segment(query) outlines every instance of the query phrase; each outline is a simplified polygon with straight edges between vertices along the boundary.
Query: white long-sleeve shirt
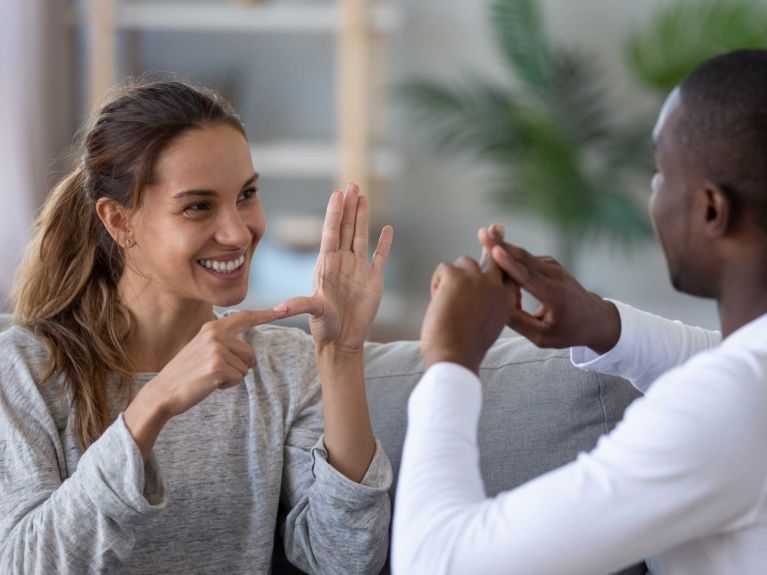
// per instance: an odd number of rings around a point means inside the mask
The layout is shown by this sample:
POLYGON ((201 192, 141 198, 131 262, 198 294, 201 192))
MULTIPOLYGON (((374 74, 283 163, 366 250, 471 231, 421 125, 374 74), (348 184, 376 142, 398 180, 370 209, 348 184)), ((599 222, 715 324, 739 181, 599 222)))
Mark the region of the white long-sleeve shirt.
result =
POLYGON ((428 369, 409 401, 409 424, 400 471, 395 510, 392 558, 394 574, 491 573, 537 575, 609 573, 647 558, 653 574, 767 574, 767 314, 751 322, 720 342, 720 334, 682 325, 619 304, 623 332, 615 348, 601 357, 583 348, 572 349, 572 360, 579 367, 620 375, 632 381, 645 395, 628 408, 622 422, 609 434, 602 437, 593 451, 580 454, 575 461, 488 500, 480 474, 476 434, 482 394, 478 377, 457 364, 439 363, 428 369))

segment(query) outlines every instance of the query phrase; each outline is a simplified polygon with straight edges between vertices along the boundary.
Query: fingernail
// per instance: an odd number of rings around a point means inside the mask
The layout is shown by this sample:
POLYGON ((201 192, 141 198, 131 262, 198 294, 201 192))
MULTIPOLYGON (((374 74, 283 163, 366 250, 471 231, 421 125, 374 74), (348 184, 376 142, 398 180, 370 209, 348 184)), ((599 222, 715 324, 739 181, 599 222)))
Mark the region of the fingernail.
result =
POLYGON ((288 306, 284 303, 274 307, 273 310, 274 311, 282 313, 287 311, 288 310, 288 306))

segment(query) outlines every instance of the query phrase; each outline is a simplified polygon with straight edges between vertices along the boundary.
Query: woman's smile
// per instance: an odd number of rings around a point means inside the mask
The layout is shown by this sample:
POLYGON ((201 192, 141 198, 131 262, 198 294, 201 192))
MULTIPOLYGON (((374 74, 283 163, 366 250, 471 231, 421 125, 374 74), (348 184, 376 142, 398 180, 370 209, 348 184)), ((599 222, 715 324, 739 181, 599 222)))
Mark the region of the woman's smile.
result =
POLYGON ((246 255, 242 254, 237 257, 231 257, 233 256, 199 259, 195 262, 206 271, 215 277, 228 280, 234 280, 242 278, 244 276, 246 268, 245 264, 246 260, 246 255))

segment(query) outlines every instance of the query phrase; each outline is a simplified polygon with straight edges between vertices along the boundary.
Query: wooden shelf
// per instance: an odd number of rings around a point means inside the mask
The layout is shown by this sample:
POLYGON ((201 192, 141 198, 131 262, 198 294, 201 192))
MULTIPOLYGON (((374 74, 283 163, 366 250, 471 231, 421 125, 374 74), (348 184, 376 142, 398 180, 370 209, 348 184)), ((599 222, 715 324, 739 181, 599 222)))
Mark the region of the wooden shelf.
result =
POLYGON ((150 30, 260 33, 328 33, 335 41, 335 104, 337 120, 334 142, 278 142, 255 146, 253 151, 256 167, 266 175, 287 178, 329 177, 337 184, 354 181, 364 190, 372 190, 371 179, 388 180, 399 173, 401 162, 395 154, 375 144, 373 120, 374 111, 379 117, 387 105, 382 87, 387 86, 385 50, 390 32, 401 25, 401 12, 392 0, 333 0, 317 5, 309 0, 264 2, 259 4, 240 4, 222 1, 202 3, 189 1, 80 0, 76 21, 84 24, 87 33, 89 102, 92 108, 100 101, 119 77, 117 34, 121 31, 150 30))
MULTIPOLYGON (((305 33, 335 33, 341 28, 341 12, 336 4, 318 5, 307 3, 283 3, 256 5, 218 4, 202 4, 187 2, 120 2, 115 5, 114 27, 119 30, 198 31, 284 32, 305 33)), ((397 7, 389 4, 380 4, 370 8, 368 16, 372 31, 378 33, 390 33, 401 26, 401 14, 397 7)), ((76 20, 83 21, 85 16, 75 15, 76 20)))
MULTIPOLYGON (((269 143, 255 143, 250 146, 256 170, 265 177, 296 178, 322 178, 335 179, 339 173, 340 157, 338 148, 333 142, 297 141, 284 141, 269 143)), ((387 180, 397 176, 401 171, 401 159, 397 153, 382 147, 372 150, 369 160, 369 169, 373 178, 387 180)))

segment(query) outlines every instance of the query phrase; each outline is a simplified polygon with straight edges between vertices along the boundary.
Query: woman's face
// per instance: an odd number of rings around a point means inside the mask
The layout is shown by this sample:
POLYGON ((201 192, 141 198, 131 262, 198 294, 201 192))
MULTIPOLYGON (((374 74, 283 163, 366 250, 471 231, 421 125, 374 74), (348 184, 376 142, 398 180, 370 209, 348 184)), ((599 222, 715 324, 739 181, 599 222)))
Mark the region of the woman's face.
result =
POLYGON ((265 219, 257 192, 257 180, 248 145, 242 134, 228 125, 220 124, 191 130, 173 141, 160 155, 156 162, 153 183, 145 188, 142 203, 131 221, 135 245, 126 251, 126 273, 135 273, 149 282, 153 292, 186 300, 202 301, 219 306, 230 306, 241 302, 246 297, 250 262, 255 248, 265 230, 265 219))

